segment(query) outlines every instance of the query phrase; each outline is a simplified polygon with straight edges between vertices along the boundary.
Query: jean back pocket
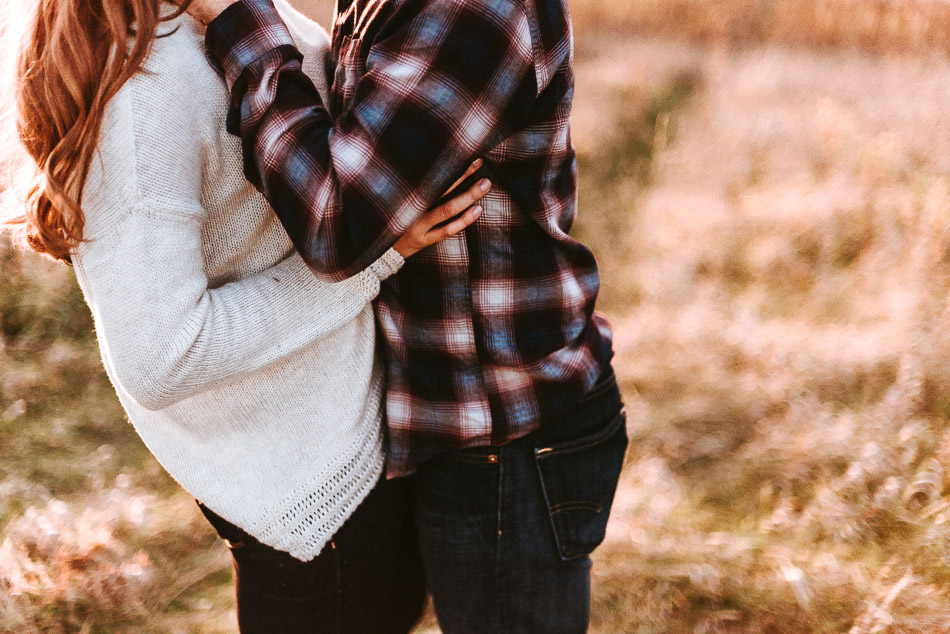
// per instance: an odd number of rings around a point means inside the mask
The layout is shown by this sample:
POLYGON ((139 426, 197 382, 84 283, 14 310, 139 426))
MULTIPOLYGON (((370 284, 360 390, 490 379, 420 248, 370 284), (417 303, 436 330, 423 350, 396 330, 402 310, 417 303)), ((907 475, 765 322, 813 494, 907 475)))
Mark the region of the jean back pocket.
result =
POLYGON ((625 428, 626 414, 621 411, 607 426, 588 436, 549 446, 535 449, 535 459, 560 558, 565 561, 590 554, 604 539, 607 521, 622 467, 628 442, 625 428))

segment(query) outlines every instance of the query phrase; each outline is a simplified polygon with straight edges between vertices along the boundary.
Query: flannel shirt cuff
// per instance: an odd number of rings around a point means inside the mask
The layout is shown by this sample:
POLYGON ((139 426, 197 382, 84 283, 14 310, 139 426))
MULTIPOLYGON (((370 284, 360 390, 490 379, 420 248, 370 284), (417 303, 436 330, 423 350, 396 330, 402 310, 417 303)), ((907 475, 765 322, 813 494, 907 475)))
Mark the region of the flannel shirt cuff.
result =
POLYGON ((403 265, 405 261, 403 257, 394 249, 391 248, 380 257, 380 258, 370 265, 370 269, 378 276, 381 281, 396 273, 403 265))
POLYGON ((281 49, 284 57, 302 59, 289 32, 277 12, 272 0, 241 0, 231 4, 218 16, 208 24, 205 44, 207 56, 214 67, 223 74, 229 90, 233 90, 237 82, 249 67, 275 49, 281 49))

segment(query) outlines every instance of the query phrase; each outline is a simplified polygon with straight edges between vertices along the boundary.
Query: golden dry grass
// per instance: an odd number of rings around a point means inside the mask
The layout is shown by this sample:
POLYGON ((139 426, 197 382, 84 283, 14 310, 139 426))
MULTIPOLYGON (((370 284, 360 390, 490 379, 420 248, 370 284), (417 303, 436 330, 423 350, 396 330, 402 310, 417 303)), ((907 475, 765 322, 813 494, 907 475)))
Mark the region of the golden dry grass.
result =
MULTIPOLYGON (((601 306, 615 325, 617 368, 628 403, 631 450, 605 544, 594 557, 594 632, 678 633, 950 632, 950 110, 950 62, 944 61, 949 5, 942 0, 654 0, 609 4, 602 0, 574 0, 578 72, 574 135, 580 157, 582 196, 577 235, 594 246, 604 270, 601 306)), ((98 361, 89 318, 68 269, 0 249, 0 632, 226 632, 235 629, 227 559, 190 500, 148 455, 123 417, 98 361)), ((326 0, 303 5, 321 17, 330 13, 326 0)))
POLYGON ((622 39, 601 41, 583 62, 576 109, 579 137, 587 185, 579 230, 599 247, 605 282, 603 301, 616 329, 617 367, 628 397, 632 450, 608 537, 595 566, 595 627, 603 632, 950 632, 950 498, 945 474, 950 465, 950 304, 950 154, 950 115, 942 106, 950 88, 950 66, 942 61, 869 57, 858 53, 795 51, 772 46, 732 51, 661 40, 622 39), (612 90, 626 112, 637 105, 655 121, 650 171, 637 167, 633 120, 603 118, 606 92, 612 90), (648 103, 678 85, 693 88, 684 110, 680 101, 648 103), (608 165, 627 179, 601 179, 608 165), (631 183, 640 173, 644 189, 631 183))
POLYGON ((578 30, 590 32, 608 30, 651 36, 661 35, 705 41, 723 40, 749 44, 769 40, 798 46, 854 47, 881 52, 917 53, 946 55, 950 50, 950 3, 945 0, 632 0, 621 2, 614 0, 572 0, 571 5, 578 30))

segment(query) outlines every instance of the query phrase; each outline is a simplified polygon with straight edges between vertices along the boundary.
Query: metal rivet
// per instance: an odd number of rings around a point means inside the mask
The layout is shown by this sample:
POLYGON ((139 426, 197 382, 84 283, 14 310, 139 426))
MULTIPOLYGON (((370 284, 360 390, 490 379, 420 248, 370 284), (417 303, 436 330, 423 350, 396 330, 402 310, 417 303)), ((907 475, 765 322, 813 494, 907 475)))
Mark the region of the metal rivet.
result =
POLYGON ((493 463, 497 463, 498 461, 498 456, 494 454, 492 454, 488 456, 488 458, 489 462, 493 463))

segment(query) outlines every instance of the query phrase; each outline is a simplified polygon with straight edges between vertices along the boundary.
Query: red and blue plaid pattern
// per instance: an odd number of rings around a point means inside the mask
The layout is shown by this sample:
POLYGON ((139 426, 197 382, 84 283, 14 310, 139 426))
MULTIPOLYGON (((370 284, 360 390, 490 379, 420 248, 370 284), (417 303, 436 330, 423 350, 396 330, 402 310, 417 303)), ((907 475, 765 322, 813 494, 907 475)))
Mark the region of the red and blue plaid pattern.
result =
POLYGON ((208 57, 219 64, 233 93, 227 128, 243 139, 246 176, 267 196, 299 252, 317 274, 339 281, 374 263, 477 156, 485 159, 482 173, 494 183, 479 220, 462 233, 417 253, 383 288, 376 306, 389 374, 387 417, 390 434, 389 477, 404 475, 435 454, 451 449, 508 442, 539 427, 545 420, 564 413, 591 388, 611 356, 610 328, 593 310, 600 282, 592 251, 568 236, 576 212, 576 161, 568 130, 573 84, 571 27, 565 0, 354 0, 350 5, 343 0, 333 31, 332 103, 325 104, 301 69, 300 56, 270 0, 241 0, 208 25, 208 57))

